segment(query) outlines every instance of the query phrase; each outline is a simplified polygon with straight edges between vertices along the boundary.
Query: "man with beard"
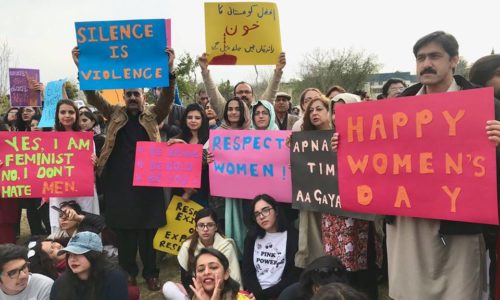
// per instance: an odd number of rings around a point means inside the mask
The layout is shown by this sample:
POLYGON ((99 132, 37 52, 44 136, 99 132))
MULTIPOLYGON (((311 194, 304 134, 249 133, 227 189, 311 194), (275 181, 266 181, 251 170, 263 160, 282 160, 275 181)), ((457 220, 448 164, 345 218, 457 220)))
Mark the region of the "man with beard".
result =
MULTIPOLYGON (((158 278, 159 270, 156 265, 156 253, 153 247, 153 239, 157 229, 165 225, 166 221, 165 211, 166 205, 162 188, 156 187, 132 186, 133 179, 136 145, 137 141, 160 141, 159 125, 169 113, 174 99, 175 76, 173 72, 174 52, 170 47, 164 51, 168 54, 169 64, 169 87, 161 89, 158 101, 155 105, 146 107, 143 88, 129 88, 124 90, 125 107, 109 104, 98 92, 91 90, 84 91, 87 101, 98 109, 109 121, 106 137, 97 165, 97 172, 101 176, 104 196, 106 224, 116 233, 118 242, 119 264, 129 274, 129 283, 133 285, 137 284, 138 267, 136 261, 137 249, 143 264, 143 270, 142 274, 150 290, 159 290, 161 286, 158 278)), ((72 52, 74 62, 78 67, 79 48, 75 47, 72 52)))
MULTIPOLYGON (((482 225, 478 224, 397 216, 387 227, 387 243, 389 278, 389 296, 396 300, 424 299, 428 300, 455 299, 482 299, 482 294, 486 287, 485 274, 485 244, 482 233, 482 225)), ((452 75, 459 61, 458 44, 455 38, 451 35, 442 31, 438 31, 429 34, 418 40, 412 49, 416 59, 416 66, 419 83, 408 88, 401 94, 402 97, 456 91, 475 88, 476 87, 462 77, 452 75)), ((500 122, 493 120, 486 123, 486 131, 488 138, 497 143, 500 138, 500 122)))
MULTIPOLYGON (((208 62, 206 53, 203 53, 198 59, 198 60, 206 90, 212 107, 220 118, 222 117, 226 100, 219 91, 212 78, 208 69, 208 62)), ((283 69, 286 64, 285 52, 282 52, 279 57, 279 61, 276 66, 273 76, 265 91, 258 100, 266 100, 272 103, 278 90, 279 84, 283 73, 283 69)), ((252 103, 256 100, 252 86, 248 83, 243 81, 236 84, 233 91, 233 94, 243 100, 250 109, 252 103)))
POLYGON ((0 247, 0 300, 8 299, 17 300, 29 300, 33 299, 48 300, 53 283, 53 279, 40 274, 32 274, 29 272, 28 253, 28 249, 14 244, 2 244, 0 247))

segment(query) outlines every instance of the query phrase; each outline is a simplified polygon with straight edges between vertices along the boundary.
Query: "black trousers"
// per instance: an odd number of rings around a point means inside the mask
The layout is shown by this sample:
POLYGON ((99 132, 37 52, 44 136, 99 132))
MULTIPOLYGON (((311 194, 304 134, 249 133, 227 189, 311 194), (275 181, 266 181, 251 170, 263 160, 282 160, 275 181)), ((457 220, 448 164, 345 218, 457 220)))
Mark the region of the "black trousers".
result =
POLYGON ((376 264, 375 236, 374 222, 369 223, 367 258, 368 264, 368 269, 364 270, 360 270, 355 272, 349 272, 348 275, 352 288, 353 287, 359 291, 365 293, 370 300, 378 300, 378 284, 377 277, 379 270, 376 264))
POLYGON ((18 200, 18 203, 20 208, 18 218, 18 225, 17 230, 19 235, 20 230, 21 212, 23 208, 27 210, 27 217, 31 233, 31 235, 43 235, 47 232, 43 229, 41 216, 38 207, 40 206, 41 200, 40 198, 30 199, 23 198, 18 200))
POLYGON ((143 265, 143 269, 142 276, 147 279, 159 276, 159 270, 156 265, 156 252, 153 247, 153 240, 157 229, 113 229, 117 237, 118 258, 120 266, 132 277, 136 277, 139 271, 136 260, 137 250, 139 250, 139 254, 143 265))

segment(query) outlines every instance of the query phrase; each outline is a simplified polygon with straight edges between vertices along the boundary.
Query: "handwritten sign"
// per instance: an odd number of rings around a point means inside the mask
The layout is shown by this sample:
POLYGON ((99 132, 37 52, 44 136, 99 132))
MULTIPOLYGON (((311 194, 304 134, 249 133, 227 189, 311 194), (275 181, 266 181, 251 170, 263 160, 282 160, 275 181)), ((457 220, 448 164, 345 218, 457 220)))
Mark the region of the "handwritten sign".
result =
POLYGON ((57 197, 90 196, 94 195, 94 177, 91 156, 93 152, 93 140, 92 133, 86 132, 0 132, 0 159, 4 164, 0 169, 1 193, 0 198, 35 198, 56 196, 57 197))
POLYGON ((147 142, 137 142, 133 186, 140 186, 175 187, 195 188, 199 188, 201 184, 202 145, 196 144, 176 144, 169 146, 165 143, 147 142))
POLYGON ((9 68, 10 94, 10 103, 12 107, 39 106, 41 106, 41 99, 40 92, 34 89, 34 84, 40 82, 40 77, 39 70, 35 69, 21 69, 9 68))
POLYGON ((377 102, 343 105, 336 107, 336 124, 340 137, 338 153, 339 162, 339 184, 343 208, 351 211, 492 224, 498 224, 495 144, 487 139, 485 129, 486 121, 494 119, 494 107, 493 90, 490 88, 395 99, 377 102))
POLYGON ((184 201, 180 196, 173 196, 166 212, 167 225, 158 229, 153 241, 153 247, 158 250, 169 253, 176 256, 178 254, 183 242, 194 233, 196 223, 194 220, 197 212, 203 208, 203 207, 193 201, 184 201))
POLYGON ((270 195, 280 202, 291 203, 291 177, 289 168, 290 156, 290 151, 285 144, 286 138, 290 135, 290 131, 232 130, 210 130, 210 150, 214 155, 214 162, 210 164, 210 187, 211 195, 236 198, 253 199, 256 195, 265 193, 270 195))
POLYGON ((152 19, 148 20, 133 20, 86 22, 75 22, 77 42, 80 50, 79 69, 80 86, 82 90, 115 89, 120 88, 164 87, 169 85, 168 55, 164 52, 167 44, 170 23, 163 19, 152 19))
POLYGON ((39 128, 47 127, 52 128, 55 124, 55 116, 57 104, 61 99, 67 98, 64 87, 65 85, 65 80, 50 81, 45 88, 44 95, 44 105, 40 122, 38 126, 39 128))
POLYGON ((208 58, 209 64, 218 65, 273 65, 277 63, 281 50, 281 41, 278 10, 275 3, 261 2, 215 2, 211 3, 205 3, 205 19, 206 51, 208 58))
POLYGON ((372 215, 349 212, 342 209, 338 186, 337 153, 332 151, 330 141, 334 131, 330 130, 313 130, 315 131, 293 132, 291 140, 291 162, 292 186, 293 190, 292 207, 299 209, 303 209, 342 216, 368 220, 374 220, 376 216, 372 215))

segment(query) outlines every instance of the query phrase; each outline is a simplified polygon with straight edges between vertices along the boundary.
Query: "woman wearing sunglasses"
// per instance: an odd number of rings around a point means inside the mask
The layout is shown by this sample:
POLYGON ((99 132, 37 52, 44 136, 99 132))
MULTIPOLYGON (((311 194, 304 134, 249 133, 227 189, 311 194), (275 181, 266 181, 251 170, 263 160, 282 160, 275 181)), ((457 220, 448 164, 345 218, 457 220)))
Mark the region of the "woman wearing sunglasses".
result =
POLYGON ((257 300, 262 299, 270 299, 277 298, 283 290, 290 285, 298 281, 301 269, 295 267, 294 258, 298 248, 298 233, 296 229, 289 225, 285 217, 281 212, 275 200, 269 195, 263 194, 255 197, 252 202, 253 219, 245 243, 242 267, 242 271, 243 281, 245 289, 254 294, 257 300))
POLYGON ((232 279, 241 285, 241 278, 236 245, 232 239, 224 237, 217 224, 217 215, 211 208, 206 208, 199 211, 195 217, 195 230, 191 237, 184 242, 177 257, 181 268, 181 277, 182 285, 171 282, 166 282, 163 287, 163 293, 166 299, 180 299, 185 300, 188 295, 192 293, 189 286, 193 284, 192 279, 195 272, 195 258, 203 248, 213 248, 221 252, 227 259, 229 263, 229 272, 232 279))

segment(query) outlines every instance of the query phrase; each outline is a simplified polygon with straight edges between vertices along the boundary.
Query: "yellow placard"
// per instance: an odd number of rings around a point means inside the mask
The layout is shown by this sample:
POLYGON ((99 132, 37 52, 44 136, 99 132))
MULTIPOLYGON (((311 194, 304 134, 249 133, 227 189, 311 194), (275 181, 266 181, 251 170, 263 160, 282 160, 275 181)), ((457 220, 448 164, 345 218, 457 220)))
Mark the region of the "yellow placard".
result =
POLYGON ((188 201, 183 200, 180 196, 173 196, 171 201, 166 211, 167 225, 158 229, 154 238, 153 245, 155 249, 175 255, 177 255, 183 242, 194 232, 195 228, 195 221, 194 221, 196 213, 203 208, 202 206, 192 200, 188 201))
POLYGON ((123 89, 116 89, 114 90, 101 90, 101 94, 105 100, 109 103, 113 105, 117 105, 124 106, 125 104, 124 97, 123 99, 124 94, 123 89))
POLYGON ((214 2, 212 3, 205 3, 205 17, 206 51, 209 63, 213 65, 272 65, 277 64, 281 50, 281 40, 278 11, 276 4, 267 2, 214 2))

